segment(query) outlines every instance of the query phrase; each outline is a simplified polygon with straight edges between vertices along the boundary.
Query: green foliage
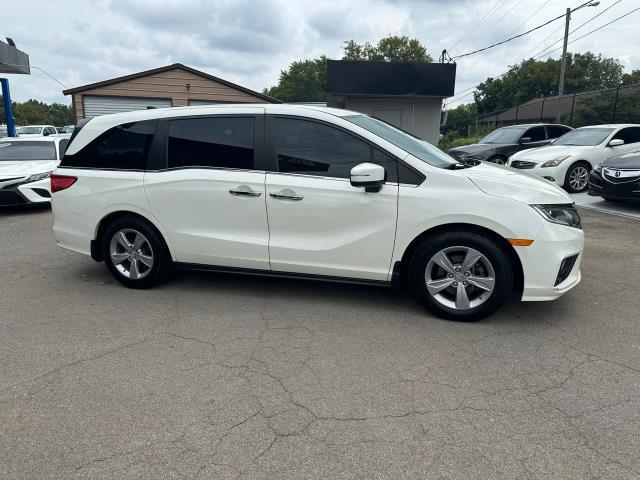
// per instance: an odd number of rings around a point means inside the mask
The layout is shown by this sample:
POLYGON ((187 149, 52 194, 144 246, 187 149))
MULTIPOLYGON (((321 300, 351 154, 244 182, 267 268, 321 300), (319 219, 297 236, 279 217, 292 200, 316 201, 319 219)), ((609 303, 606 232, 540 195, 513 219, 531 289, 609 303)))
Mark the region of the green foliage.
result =
MULTIPOLYGON (((543 61, 528 59, 510 68, 507 74, 499 78, 489 78, 478 86, 474 95, 480 113, 487 113, 509 108, 537 97, 557 95, 557 91, 561 60, 550 59, 543 61)), ((590 90, 596 90, 618 85, 623 79, 623 67, 617 59, 604 57, 590 52, 582 54, 567 54, 567 68, 565 78, 565 93, 572 93, 590 90)))
POLYGON ((637 70, 633 70, 631 73, 625 74, 623 75, 622 80, 622 84, 625 85, 633 85, 640 84, 640 69, 635 69, 637 70))
POLYGON ((297 102, 301 101, 316 102, 320 102, 325 100, 326 80, 326 63, 328 58, 322 55, 320 58, 311 60, 294 61, 287 70, 281 71, 278 84, 267 89, 262 92, 285 102, 297 102))
MULTIPOLYGON (((325 100, 326 80, 326 63, 329 57, 321 56, 320 58, 306 60, 294 61, 287 70, 281 71, 278 84, 263 90, 264 94, 272 96, 284 102, 321 102, 325 100)), ((368 43, 358 44, 352 40, 345 42, 343 60, 407 61, 432 62, 432 57, 426 53, 426 48, 416 39, 411 39, 405 36, 389 36, 382 39, 374 46, 368 43)))
POLYGON ((477 143, 485 135, 459 136, 457 131, 451 131, 443 136, 438 145, 439 149, 446 150, 452 148, 470 144, 477 143))
POLYGON ((615 111, 615 119, 613 114, 614 110, 615 96, 615 91, 609 91, 597 96, 592 97, 581 100, 577 100, 572 122, 572 126, 577 127, 596 124, 610 123, 640 123, 640 92, 626 92, 621 88, 615 111))
POLYGON ((428 63, 433 62, 433 58, 427 53, 426 48, 422 45, 418 39, 411 39, 406 36, 387 36, 379 41, 375 46, 367 42, 363 44, 359 44, 352 40, 345 42, 343 60, 357 60, 380 61, 393 62, 391 61, 410 62, 424 62, 428 63))
MULTIPOLYGON (((43 124, 47 124, 57 126, 62 126, 76 123, 71 105, 66 105, 58 103, 49 104, 32 99, 25 102, 13 102, 12 105, 16 125, 43 124)), ((3 105, 0 100, 0 123, 4 123, 6 118, 3 105)))

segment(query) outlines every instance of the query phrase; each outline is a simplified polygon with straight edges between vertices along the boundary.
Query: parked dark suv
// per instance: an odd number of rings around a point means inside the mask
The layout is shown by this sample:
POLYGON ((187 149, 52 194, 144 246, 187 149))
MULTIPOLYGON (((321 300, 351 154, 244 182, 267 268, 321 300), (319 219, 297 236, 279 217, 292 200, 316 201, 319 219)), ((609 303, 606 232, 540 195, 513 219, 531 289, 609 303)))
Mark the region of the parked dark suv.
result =
POLYGON ((569 126, 558 124, 524 124, 498 128, 483 138, 478 143, 449 149, 447 153, 456 159, 462 161, 476 161, 481 160, 504 164, 511 155, 522 150, 544 146, 571 130, 569 126))

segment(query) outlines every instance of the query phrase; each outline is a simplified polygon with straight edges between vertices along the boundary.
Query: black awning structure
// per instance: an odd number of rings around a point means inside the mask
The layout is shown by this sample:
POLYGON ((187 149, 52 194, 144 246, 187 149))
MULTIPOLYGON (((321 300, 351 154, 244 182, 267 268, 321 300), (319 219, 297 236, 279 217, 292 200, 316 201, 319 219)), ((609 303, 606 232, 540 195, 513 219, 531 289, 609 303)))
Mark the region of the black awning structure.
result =
POLYGON ((353 61, 344 61, 328 60, 327 65, 327 79, 326 90, 328 94, 351 96, 420 97, 424 96, 435 97, 451 97, 454 93, 455 85, 456 63, 391 62, 353 61))

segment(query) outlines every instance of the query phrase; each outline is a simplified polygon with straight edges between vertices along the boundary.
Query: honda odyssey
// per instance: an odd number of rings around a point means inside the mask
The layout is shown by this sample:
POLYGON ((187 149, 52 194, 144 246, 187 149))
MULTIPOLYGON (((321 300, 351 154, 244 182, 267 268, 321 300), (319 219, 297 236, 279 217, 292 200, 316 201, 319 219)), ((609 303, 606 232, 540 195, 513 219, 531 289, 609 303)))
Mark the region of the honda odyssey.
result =
POLYGON ((495 312, 515 291, 523 301, 556 299, 580 282, 580 264, 584 240, 579 216, 569 195, 551 183, 510 168, 482 162, 460 163, 431 145, 368 115, 318 106, 270 105, 226 105, 145 110, 96 117, 77 127, 59 168, 51 176, 54 234, 60 246, 105 262, 112 275, 126 287, 147 288, 163 282, 174 267, 385 285, 412 292, 432 311, 442 317, 459 320, 476 320, 495 312))

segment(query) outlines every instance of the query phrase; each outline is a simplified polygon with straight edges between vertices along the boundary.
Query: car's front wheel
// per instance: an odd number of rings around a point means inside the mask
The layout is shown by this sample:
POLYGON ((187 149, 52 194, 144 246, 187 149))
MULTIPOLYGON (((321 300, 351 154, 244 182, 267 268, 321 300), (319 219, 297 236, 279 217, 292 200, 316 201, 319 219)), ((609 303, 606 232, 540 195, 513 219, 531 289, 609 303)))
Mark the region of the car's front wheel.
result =
POLYGON ((119 218, 107 226, 104 232, 102 245, 104 261, 112 275, 122 284, 131 288, 149 288, 158 284, 165 280, 168 276, 170 268, 170 259, 163 241, 155 230, 144 221, 133 216, 119 218))
POLYGON ((486 317, 501 307, 510 296, 513 288, 513 268, 506 252, 488 237, 478 233, 451 232, 427 239, 419 246, 412 260, 410 279, 412 288, 428 309, 437 315, 449 319, 463 321, 474 321, 486 317))
POLYGON ((577 162, 570 166, 566 173, 564 186, 567 191, 571 193, 578 193, 587 191, 590 172, 590 167, 588 163, 581 161, 582 162, 577 162))

